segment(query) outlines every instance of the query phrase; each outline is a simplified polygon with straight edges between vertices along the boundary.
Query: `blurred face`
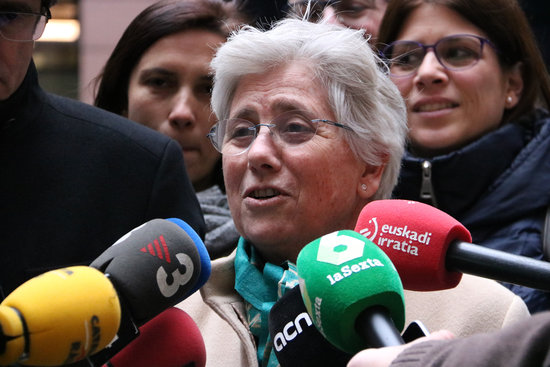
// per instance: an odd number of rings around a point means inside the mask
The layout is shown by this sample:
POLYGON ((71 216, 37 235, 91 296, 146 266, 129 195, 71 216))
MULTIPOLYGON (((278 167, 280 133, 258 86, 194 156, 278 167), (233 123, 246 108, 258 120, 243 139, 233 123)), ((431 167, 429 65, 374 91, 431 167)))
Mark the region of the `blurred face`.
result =
MULTIPOLYGON (((481 59, 473 66, 464 70, 449 71, 438 62, 432 48, 427 52, 416 73, 407 77, 392 77, 406 101, 408 110, 409 135, 412 149, 416 154, 427 157, 448 152, 463 146, 501 125, 504 109, 513 107, 518 101, 522 83, 518 70, 504 71, 499 64, 495 50, 486 44, 483 48, 481 59)), ((445 36, 460 34, 470 34, 487 38, 483 32, 453 11, 441 5, 422 4, 406 19, 397 40, 412 40, 428 45, 433 44, 445 36)))
MULTIPOLYGON (((303 246, 327 233, 342 229, 353 229, 359 212, 378 188, 380 172, 359 161, 352 152, 344 138, 342 128, 320 123, 317 132, 312 139, 301 144, 282 148, 278 138, 266 127, 261 127, 257 136, 248 150, 240 155, 223 155, 223 163, 225 183, 232 215, 239 233, 255 245, 267 261, 278 263, 286 259, 294 261, 303 246), (367 185, 366 191, 360 187, 363 183, 367 185)), ((230 109, 230 118, 243 118, 255 123, 268 123, 285 111, 300 110, 312 119, 320 118, 335 121, 335 116, 329 106, 325 89, 314 77, 309 68, 298 62, 259 74, 254 74, 243 77, 238 84, 230 109)))
POLYGON ((210 100, 212 80, 209 70, 209 65, 216 47, 225 40, 221 35, 204 30, 187 30, 160 39, 145 52, 131 74, 128 95, 128 105, 127 118, 150 127, 178 141, 182 148, 187 171, 196 191, 204 190, 213 184, 213 169, 220 157, 219 153, 212 147, 206 135, 216 120, 210 108, 210 100))
MULTIPOLYGON (((310 19, 313 21, 323 18, 330 23, 338 24, 349 28, 366 30, 366 34, 371 35, 373 40, 377 38, 380 25, 387 6, 387 0, 338 0, 334 1, 318 0, 311 0, 309 4, 310 19)), ((308 0, 289 0, 289 4, 293 7, 295 13, 301 16, 305 14, 308 7, 308 0)))
POLYGON ((334 2, 334 5, 327 7, 324 12, 324 17, 331 21, 350 28, 357 29, 364 29, 368 35, 371 35, 373 43, 378 36, 378 31, 387 6, 387 0, 343 0, 334 2))
MULTIPOLYGON (((15 92, 22 82, 25 76, 32 57, 32 53, 34 45, 34 41, 24 42, 19 42, 9 41, 0 36, 0 101, 7 99, 15 92)), ((0 0, 0 11, 33 12, 40 13, 40 0, 0 0)))

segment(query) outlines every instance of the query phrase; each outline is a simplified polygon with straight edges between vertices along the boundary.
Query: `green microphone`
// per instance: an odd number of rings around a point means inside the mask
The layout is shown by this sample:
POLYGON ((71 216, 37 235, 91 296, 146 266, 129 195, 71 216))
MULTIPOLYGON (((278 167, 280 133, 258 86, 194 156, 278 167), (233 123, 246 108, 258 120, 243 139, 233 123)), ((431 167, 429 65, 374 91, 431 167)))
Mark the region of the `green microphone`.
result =
POLYGON ((302 297, 313 322, 326 339, 340 349, 352 355, 363 349, 370 347, 376 348, 404 344, 399 331, 403 329, 405 318, 404 293, 402 284, 395 267, 387 255, 372 242, 355 231, 341 230, 323 236, 305 246, 298 255, 297 265, 302 297))

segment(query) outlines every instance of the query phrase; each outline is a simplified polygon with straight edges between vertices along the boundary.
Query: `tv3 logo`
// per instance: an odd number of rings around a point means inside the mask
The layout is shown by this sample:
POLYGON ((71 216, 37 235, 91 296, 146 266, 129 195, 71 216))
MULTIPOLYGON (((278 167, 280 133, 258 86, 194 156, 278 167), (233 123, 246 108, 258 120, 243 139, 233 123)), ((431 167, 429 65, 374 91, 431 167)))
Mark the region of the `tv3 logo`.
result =
POLYGON ((168 280, 168 274, 164 267, 160 266, 156 273, 157 282, 160 291, 163 296, 167 298, 171 297, 176 294, 180 287, 181 286, 185 286, 190 280, 194 271, 194 265, 192 259, 187 254, 181 253, 175 254, 175 256, 179 263, 185 267, 184 273, 180 273, 180 267, 178 266, 171 274, 173 280, 169 285, 168 280))
MULTIPOLYGON (((168 283, 168 273, 162 265, 158 268, 156 275, 157 284, 160 292, 164 297, 169 298, 176 294, 180 287, 184 286, 189 282, 193 275, 195 268, 193 261, 190 256, 184 253, 179 253, 175 255, 175 257, 181 266, 177 266, 171 273, 172 282, 168 283), (185 270, 183 273, 179 270, 183 266, 185 270)), ((159 236, 160 241, 154 240, 156 247, 151 243, 146 247, 141 249, 142 252, 148 253, 156 257, 164 260, 171 265, 172 260, 166 244, 162 235, 159 236)), ((149 223, 159 220, 153 220, 135 228, 117 241, 114 245, 121 243, 128 239, 132 234, 139 233, 140 230, 149 223)))

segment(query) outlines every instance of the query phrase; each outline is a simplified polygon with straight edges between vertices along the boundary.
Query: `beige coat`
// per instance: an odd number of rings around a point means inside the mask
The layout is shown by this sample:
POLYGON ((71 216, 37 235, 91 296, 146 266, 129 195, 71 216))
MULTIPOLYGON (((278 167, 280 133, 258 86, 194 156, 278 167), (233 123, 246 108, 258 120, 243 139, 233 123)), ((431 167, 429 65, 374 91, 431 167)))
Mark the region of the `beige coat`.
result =
MULTIPOLYGON (((494 281, 472 276, 464 275, 460 284, 453 289, 434 292, 423 292, 405 291, 406 319, 405 326, 414 320, 421 320, 431 332, 443 328, 453 331, 458 336, 462 336, 499 329, 507 325, 530 316, 526 306, 520 298, 504 287, 494 281)), ((205 341, 208 367, 247 367, 258 366, 254 339, 247 326, 245 309, 243 300, 234 289, 235 274, 233 265, 235 256, 235 251, 229 256, 212 261, 212 273, 210 279, 200 290, 178 305, 196 321, 205 341)))

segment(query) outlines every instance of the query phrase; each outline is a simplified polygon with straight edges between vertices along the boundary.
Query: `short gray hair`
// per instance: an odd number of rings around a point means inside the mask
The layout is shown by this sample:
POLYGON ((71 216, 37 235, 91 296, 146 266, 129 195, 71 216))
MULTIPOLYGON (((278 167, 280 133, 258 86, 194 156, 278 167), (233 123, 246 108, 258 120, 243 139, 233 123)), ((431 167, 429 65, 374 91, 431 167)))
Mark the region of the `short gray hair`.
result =
POLYGON ((329 103, 338 121, 351 127, 355 133, 346 133, 346 140, 357 157, 373 166, 386 165, 379 189, 372 199, 384 199, 390 196, 398 177, 407 134, 406 107, 398 89, 388 77, 387 69, 371 49, 362 31, 349 29, 325 23, 313 23, 296 19, 286 19, 279 22, 270 30, 263 31, 247 26, 236 32, 221 46, 211 64, 215 74, 212 96, 212 108, 218 119, 228 118, 234 93, 241 78, 250 74, 260 74, 272 68, 298 61, 305 61, 328 93, 329 103))

